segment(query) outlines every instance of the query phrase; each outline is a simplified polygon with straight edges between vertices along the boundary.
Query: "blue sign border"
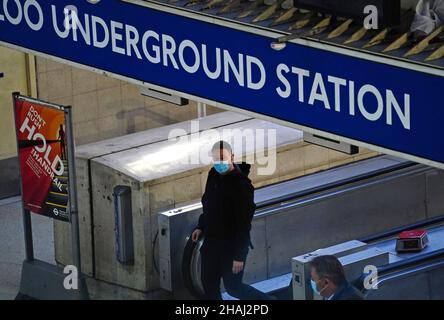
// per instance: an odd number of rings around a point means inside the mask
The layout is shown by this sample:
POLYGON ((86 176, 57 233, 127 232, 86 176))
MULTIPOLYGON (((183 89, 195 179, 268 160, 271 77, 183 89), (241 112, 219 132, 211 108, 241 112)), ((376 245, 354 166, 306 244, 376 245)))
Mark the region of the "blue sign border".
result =
MULTIPOLYGON (((225 82, 221 77, 215 80, 209 79, 201 68, 194 74, 173 67, 171 63, 166 68, 162 63, 154 64, 144 59, 140 60, 135 55, 131 57, 113 52, 109 48, 101 49, 87 45, 81 38, 76 42, 70 38, 62 39, 55 34, 51 19, 51 4, 56 5, 59 11, 73 2, 63 0, 37 0, 42 6, 45 20, 41 31, 33 31, 23 21, 17 27, 0 20, 0 41, 128 78, 202 98, 245 111, 348 139, 360 143, 434 162, 444 165, 444 143, 439 139, 441 123, 444 119, 444 101, 442 94, 444 87, 444 77, 407 69, 289 42, 283 51, 275 51, 270 48, 272 38, 138 5, 116 0, 103 1, 95 5, 82 1, 74 4, 78 9, 80 18, 83 13, 98 16, 108 22, 113 20, 133 26, 142 33, 147 30, 171 36, 177 44, 188 38, 199 47, 204 43, 211 53, 217 48, 226 50, 233 59, 239 54, 258 58, 264 64, 267 75, 266 84, 259 91, 240 86, 234 79, 234 74, 230 72, 230 83, 225 82), (410 99, 410 116, 409 129, 405 128, 394 112, 392 124, 387 124, 386 112, 376 121, 370 121, 360 114, 350 115, 348 86, 344 86, 341 95, 341 112, 334 111, 335 87, 326 85, 328 75, 354 82, 356 89, 370 84, 384 97, 383 105, 387 104, 385 94, 389 89, 401 105, 407 93, 410 99), (297 75, 290 73, 286 76, 292 87, 292 94, 286 99, 277 94, 276 88, 284 86, 275 73, 277 66, 282 63, 287 66, 310 70, 304 86, 304 103, 299 102, 297 75), (307 103, 316 73, 321 74, 330 103, 330 110, 318 99, 312 104, 307 103)), ((372 114, 376 111, 375 97, 368 93, 363 100, 372 114)), ((193 57, 190 50, 184 52, 184 59, 192 64, 193 57)), ((259 75, 253 71, 253 79, 259 75)), ((59 14, 58 19, 63 21, 63 16, 59 14)))

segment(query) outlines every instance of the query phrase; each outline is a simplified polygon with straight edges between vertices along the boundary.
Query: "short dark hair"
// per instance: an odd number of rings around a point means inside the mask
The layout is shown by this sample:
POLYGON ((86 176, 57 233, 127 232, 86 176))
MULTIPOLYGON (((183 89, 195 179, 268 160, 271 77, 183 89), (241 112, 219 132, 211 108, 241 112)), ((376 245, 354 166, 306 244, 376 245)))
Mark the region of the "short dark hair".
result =
POLYGON ((326 278, 332 281, 335 285, 339 285, 345 282, 346 280, 344 269, 342 265, 338 259, 332 255, 324 255, 313 258, 310 263, 311 267, 315 269, 317 274, 318 274, 319 278, 326 278))
POLYGON ((213 154, 216 151, 224 150, 224 149, 232 153, 232 149, 231 145, 227 142, 223 140, 220 140, 213 145, 212 150, 213 154))

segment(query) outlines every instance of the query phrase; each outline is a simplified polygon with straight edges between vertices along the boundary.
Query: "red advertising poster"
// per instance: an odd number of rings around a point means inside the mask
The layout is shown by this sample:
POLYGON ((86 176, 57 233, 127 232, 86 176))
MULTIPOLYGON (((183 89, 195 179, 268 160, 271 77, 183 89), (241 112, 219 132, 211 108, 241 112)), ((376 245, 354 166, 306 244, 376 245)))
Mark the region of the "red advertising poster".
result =
POLYGON ((68 164, 66 154, 65 119, 64 110, 53 107, 31 100, 15 97, 15 110, 16 132, 17 136, 22 188, 22 196, 24 208, 32 212, 65 221, 69 221, 68 208, 68 164))

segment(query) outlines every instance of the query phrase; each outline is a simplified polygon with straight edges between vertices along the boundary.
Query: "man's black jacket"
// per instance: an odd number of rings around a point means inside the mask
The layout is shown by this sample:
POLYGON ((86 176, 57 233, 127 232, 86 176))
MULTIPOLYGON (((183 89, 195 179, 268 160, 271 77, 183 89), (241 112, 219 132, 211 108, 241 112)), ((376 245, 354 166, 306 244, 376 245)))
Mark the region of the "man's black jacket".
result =
POLYGON ((240 261, 245 261, 250 243, 250 235, 251 223, 255 210, 256 206, 254 202, 254 188, 248 176, 251 165, 245 163, 235 164, 235 170, 221 176, 213 167, 209 172, 204 194, 202 198, 203 212, 200 217, 197 228, 201 229, 208 240, 222 240, 233 245, 234 253, 233 260, 240 261))

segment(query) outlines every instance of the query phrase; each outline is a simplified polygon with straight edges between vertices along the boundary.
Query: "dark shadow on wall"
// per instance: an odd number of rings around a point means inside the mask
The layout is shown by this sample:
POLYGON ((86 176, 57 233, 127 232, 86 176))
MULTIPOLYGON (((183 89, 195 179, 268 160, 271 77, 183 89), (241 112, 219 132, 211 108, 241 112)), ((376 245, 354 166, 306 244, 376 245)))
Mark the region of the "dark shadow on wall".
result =
POLYGON ((126 129, 127 127, 126 133, 128 134, 136 132, 136 123, 135 119, 138 117, 148 118, 164 125, 168 125, 174 123, 175 121, 166 116, 159 113, 151 109, 147 106, 148 107, 142 107, 132 110, 118 112, 116 115, 117 119, 124 119, 127 123, 126 129))

